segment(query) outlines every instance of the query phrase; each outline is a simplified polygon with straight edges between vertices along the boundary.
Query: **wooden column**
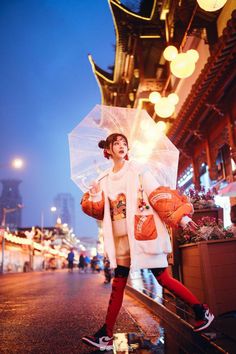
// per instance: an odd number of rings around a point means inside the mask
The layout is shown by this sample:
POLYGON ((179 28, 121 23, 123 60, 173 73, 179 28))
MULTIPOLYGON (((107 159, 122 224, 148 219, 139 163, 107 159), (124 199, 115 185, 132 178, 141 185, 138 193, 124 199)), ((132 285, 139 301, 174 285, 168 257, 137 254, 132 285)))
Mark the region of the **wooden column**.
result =
POLYGON ((193 182, 195 186, 196 189, 200 189, 200 170, 198 164, 198 160, 197 162, 195 155, 192 159, 193 171, 193 182))
POLYGON ((216 163, 213 163, 210 149, 208 137, 207 139, 206 137, 205 142, 205 148, 206 152, 207 164, 209 169, 209 173, 211 180, 213 180, 217 179, 217 168, 215 164, 216 163))

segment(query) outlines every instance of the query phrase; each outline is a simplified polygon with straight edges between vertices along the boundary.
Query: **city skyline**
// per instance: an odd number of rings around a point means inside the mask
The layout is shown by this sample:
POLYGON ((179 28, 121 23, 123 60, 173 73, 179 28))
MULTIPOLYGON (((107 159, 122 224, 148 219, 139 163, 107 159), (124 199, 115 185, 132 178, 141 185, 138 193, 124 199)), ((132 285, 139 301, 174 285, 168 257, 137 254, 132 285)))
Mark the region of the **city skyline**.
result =
POLYGON ((41 215, 44 214, 44 225, 51 225, 52 217, 50 210, 55 196, 59 193, 69 193, 75 198, 77 223, 76 232, 79 236, 97 236, 97 227, 95 221, 82 214, 80 207, 81 192, 70 179, 68 134, 93 107, 101 102, 100 92, 88 59, 88 54, 92 55, 97 64, 105 70, 114 63, 114 54, 115 36, 111 13, 107 1, 71 1, 61 0, 56 2, 51 0, 33 1, 28 0, 11 2, 3 0, 0 5, 0 34, 2 38, 0 48, 0 114, 2 134, 1 138, 0 173, 0 179, 21 179, 20 192, 23 199, 24 207, 22 211, 22 226, 27 227, 35 225, 40 225, 41 215), (7 166, 14 157, 21 157, 25 164, 22 169, 14 170, 7 166))

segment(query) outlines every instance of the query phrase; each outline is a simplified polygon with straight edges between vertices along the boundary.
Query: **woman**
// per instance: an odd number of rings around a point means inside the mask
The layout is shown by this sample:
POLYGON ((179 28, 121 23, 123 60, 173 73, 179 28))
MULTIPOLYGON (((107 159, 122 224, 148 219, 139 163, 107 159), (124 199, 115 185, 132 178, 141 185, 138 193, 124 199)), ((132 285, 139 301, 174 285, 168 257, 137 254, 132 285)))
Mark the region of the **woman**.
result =
POLYGON ((170 238, 165 224, 172 226, 184 226, 188 223, 195 227, 194 223, 188 215, 192 214, 193 210, 192 206, 184 196, 180 196, 177 192, 165 187, 161 187, 148 169, 133 162, 128 161, 128 141, 124 135, 116 133, 108 136, 106 140, 100 141, 98 146, 104 151, 104 156, 113 161, 113 167, 99 177, 98 182, 94 182, 89 191, 83 197, 81 203, 83 211, 90 216, 103 221, 104 246, 112 267, 115 268, 115 275, 112 286, 112 291, 105 321, 101 329, 92 336, 83 336, 83 342, 103 350, 111 350, 113 343, 113 329, 122 304, 124 291, 131 266, 134 269, 149 268, 159 283, 192 307, 196 317, 195 331, 199 331, 209 326, 214 317, 209 311, 207 305, 200 304, 199 300, 184 286, 178 281, 172 278, 168 273, 167 255, 171 252, 170 238))

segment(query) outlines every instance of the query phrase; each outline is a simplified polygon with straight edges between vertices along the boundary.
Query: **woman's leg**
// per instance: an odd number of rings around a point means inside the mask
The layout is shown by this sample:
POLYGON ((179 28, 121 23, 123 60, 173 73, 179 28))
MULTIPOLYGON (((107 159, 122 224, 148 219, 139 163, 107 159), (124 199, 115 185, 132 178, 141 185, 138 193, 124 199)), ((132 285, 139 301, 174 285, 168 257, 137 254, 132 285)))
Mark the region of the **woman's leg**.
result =
MULTIPOLYGON (((124 290, 126 285, 130 269, 129 266, 120 265, 119 264, 115 270, 115 276, 112 283, 112 290, 108 307, 107 311, 106 320, 105 320, 107 335, 112 338, 113 333, 113 329, 123 301, 124 290)), ((123 261, 122 264, 124 264, 123 261)))
POLYGON ((161 286, 167 289, 183 301, 191 306, 193 306, 197 304, 200 304, 200 302, 195 295, 182 284, 182 283, 170 276, 167 268, 153 268, 151 270, 157 280, 161 286))
POLYGON ((130 262, 125 262, 121 261, 122 265, 118 265, 115 271, 115 276, 113 280, 112 288, 112 292, 110 298, 105 323, 93 336, 85 336, 82 338, 83 342, 90 345, 100 349, 101 351, 107 350, 111 350, 113 347, 113 329, 122 304, 124 291, 127 280, 128 279, 130 262))
POLYGON ((210 311, 208 305, 204 304, 201 304, 197 297, 188 289, 180 282, 169 275, 167 268, 155 268, 151 270, 157 280, 160 284, 162 286, 170 291, 183 301, 191 306, 195 314, 196 322, 194 326, 194 331, 200 331, 208 327, 214 319, 214 315, 210 311))
POLYGON ((129 236, 125 235, 120 237, 114 237, 116 252, 116 257, 117 267, 115 270, 115 276, 112 283, 112 290, 108 307, 107 312, 105 323, 108 336, 111 337, 113 336, 113 331, 115 323, 121 307, 122 306, 124 291, 127 281, 129 273, 130 267, 130 250, 128 237, 129 236))

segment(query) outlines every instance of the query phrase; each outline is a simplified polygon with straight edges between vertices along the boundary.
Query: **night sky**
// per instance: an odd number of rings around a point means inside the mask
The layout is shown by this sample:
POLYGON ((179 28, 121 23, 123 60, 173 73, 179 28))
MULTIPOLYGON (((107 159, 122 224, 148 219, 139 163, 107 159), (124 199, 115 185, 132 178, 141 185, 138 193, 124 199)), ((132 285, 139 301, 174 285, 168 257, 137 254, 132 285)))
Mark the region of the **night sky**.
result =
POLYGON ((52 225, 53 217, 50 211, 55 196, 59 193, 71 193, 76 200, 77 234, 81 236, 96 236, 97 232, 96 223, 80 212, 80 201, 82 193, 70 178, 68 134, 92 108, 96 104, 101 102, 100 92, 88 59, 89 52, 97 64, 105 70, 114 64, 114 58, 115 32, 108 2, 103 0, 0 0, 0 109, 1 131, 0 165, 5 165, 10 162, 13 157, 18 156, 25 160, 25 166, 23 170, 14 171, 5 166, 0 168, 0 178, 16 178, 22 180, 20 190, 24 203, 22 226, 40 225, 40 215, 43 210, 46 226, 52 225))

